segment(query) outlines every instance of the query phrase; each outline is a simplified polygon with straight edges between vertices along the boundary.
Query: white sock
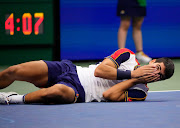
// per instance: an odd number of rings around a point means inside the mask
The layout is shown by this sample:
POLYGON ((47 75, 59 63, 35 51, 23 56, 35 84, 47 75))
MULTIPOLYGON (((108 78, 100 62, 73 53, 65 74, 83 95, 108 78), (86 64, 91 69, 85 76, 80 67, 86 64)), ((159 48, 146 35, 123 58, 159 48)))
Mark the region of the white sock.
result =
POLYGON ((12 104, 24 104, 24 95, 13 95, 8 97, 9 99, 9 103, 12 104))

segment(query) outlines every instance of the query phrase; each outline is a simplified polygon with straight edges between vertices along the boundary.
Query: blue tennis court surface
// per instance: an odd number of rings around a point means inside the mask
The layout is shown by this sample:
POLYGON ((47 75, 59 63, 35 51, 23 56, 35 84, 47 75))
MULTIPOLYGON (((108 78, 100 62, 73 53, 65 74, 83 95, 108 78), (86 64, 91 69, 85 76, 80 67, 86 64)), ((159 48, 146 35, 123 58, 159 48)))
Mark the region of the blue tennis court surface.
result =
POLYGON ((168 128, 180 128, 180 91, 170 91, 168 92, 150 92, 145 102, 121 102, 93 103, 80 103, 65 105, 0 105, 0 128, 122 128, 168 128))

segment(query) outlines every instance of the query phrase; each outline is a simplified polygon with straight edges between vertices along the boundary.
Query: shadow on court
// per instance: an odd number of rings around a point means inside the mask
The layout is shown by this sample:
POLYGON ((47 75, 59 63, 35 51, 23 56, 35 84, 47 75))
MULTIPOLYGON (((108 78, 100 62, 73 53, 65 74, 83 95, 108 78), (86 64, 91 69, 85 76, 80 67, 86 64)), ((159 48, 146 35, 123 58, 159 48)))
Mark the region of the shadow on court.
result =
POLYGON ((129 128, 179 128, 180 126, 180 98, 179 100, 180 91, 173 91, 169 92, 150 92, 145 102, 123 102, 91 103, 80 103, 65 105, 0 105, 0 127, 3 128, 118 128, 122 127, 129 128))

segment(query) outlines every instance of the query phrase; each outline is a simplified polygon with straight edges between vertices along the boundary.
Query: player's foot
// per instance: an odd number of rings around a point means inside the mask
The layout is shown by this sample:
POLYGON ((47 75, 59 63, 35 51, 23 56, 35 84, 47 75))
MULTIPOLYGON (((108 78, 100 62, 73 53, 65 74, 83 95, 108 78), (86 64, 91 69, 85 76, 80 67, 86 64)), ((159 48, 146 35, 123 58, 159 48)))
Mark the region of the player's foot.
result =
POLYGON ((14 95, 18 95, 18 93, 14 92, 0 92, 0 104, 9 104, 10 99, 11 100, 10 96, 14 95))
POLYGON ((141 63, 148 63, 153 59, 148 56, 142 51, 141 52, 137 52, 136 55, 136 57, 140 64, 141 63))

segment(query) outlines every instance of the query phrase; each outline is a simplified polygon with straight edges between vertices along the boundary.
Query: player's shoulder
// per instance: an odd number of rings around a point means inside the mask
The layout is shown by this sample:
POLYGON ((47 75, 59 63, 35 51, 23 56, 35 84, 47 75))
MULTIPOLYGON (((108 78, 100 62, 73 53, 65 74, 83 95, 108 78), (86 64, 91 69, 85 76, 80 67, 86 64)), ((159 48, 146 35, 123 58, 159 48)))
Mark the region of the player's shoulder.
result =
POLYGON ((131 54, 136 54, 134 52, 129 49, 125 48, 122 48, 115 51, 115 52, 119 54, 122 54, 127 52, 131 54))
POLYGON ((122 48, 120 49, 119 49, 113 53, 110 57, 114 59, 115 60, 120 60, 124 62, 124 61, 128 60, 131 56, 135 56, 135 53, 130 50, 126 48, 122 48))

